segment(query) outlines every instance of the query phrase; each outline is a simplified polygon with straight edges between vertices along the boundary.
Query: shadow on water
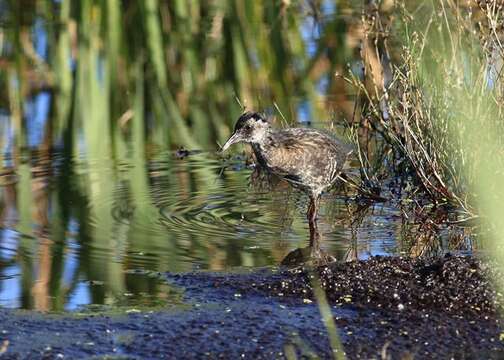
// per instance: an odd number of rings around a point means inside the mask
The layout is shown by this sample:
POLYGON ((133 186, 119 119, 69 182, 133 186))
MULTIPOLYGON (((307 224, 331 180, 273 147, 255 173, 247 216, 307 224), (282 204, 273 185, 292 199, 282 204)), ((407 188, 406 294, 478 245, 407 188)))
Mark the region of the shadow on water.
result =
MULTIPOLYGON (((246 106, 271 113, 276 126, 316 126, 342 133, 338 122, 360 116, 355 110, 355 95, 341 75, 347 67, 359 73, 374 50, 361 60, 359 43, 366 40, 359 21, 362 11, 361 1, 338 3, 322 2, 319 7, 309 2, 290 7, 289 2, 208 2, 200 1, 146 2, 48 1, 32 1, 0 3, 0 200, 0 306, 51 311, 73 310, 89 304, 119 306, 154 306, 179 303, 179 295, 157 276, 158 272, 181 272, 195 270, 229 271, 241 267, 277 266, 291 250, 307 246, 309 227, 305 217, 308 198, 281 181, 272 182, 257 178, 246 153, 224 158, 216 154, 217 144, 229 136, 232 126, 241 109, 236 97, 246 106), (191 150, 176 151, 181 145, 191 150)), ((402 199, 371 205, 361 204, 352 192, 341 186, 321 198, 318 225, 324 251, 340 260, 360 259, 379 254, 422 254, 428 251, 471 249, 469 238, 461 233, 454 247, 451 239, 435 236, 402 217, 402 199), (423 233, 422 243, 411 238, 414 233, 423 233)), ((390 180, 391 194, 395 183, 390 180)))

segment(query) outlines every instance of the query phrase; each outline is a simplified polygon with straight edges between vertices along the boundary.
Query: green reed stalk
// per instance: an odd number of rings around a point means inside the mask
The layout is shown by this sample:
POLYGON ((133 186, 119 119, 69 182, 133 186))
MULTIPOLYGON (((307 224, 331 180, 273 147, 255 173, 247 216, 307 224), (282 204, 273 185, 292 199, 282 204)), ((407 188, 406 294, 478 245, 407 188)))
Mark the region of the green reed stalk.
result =
POLYGON ((55 133, 58 138, 69 125, 69 120, 72 98, 73 76, 72 78, 71 61, 72 57, 71 50, 70 27, 70 14, 71 4, 70 0, 62 0, 61 5, 61 10, 59 20, 62 24, 56 46, 57 47, 56 54, 55 65, 56 69, 55 73, 58 81, 58 91, 56 97, 57 122, 55 128, 55 133))
POLYGON ((312 285, 313 293, 317 303, 322 319, 322 321, 326 329, 329 338, 329 342, 332 350, 334 359, 339 360, 346 360, 346 355, 340 339, 338 333, 337 327, 334 321, 333 315, 329 304, 328 303, 325 292, 322 286, 319 276, 315 271, 311 274, 312 278, 312 285))

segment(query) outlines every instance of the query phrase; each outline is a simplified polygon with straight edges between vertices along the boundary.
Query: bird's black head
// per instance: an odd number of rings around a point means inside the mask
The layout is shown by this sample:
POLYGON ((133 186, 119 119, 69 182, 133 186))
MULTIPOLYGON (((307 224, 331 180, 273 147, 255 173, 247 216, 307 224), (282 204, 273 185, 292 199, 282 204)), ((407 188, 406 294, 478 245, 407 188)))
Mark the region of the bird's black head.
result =
POLYGON ((260 143, 265 137, 269 128, 269 124, 265 118, 261 114, 254 112, 244 112, 237 121, 232 135, 226 142, 222 148, 223 152, 231 145, 239 142, 254 143, 260 143))
POLYGON ((235 125, 234 132, 235 132, 241 129, 250 125, 255 126, 254 122, 259 122, 266 123, 266 121, 261 114, 260 114, 256 112, 246 112, 240 116, 235 125))

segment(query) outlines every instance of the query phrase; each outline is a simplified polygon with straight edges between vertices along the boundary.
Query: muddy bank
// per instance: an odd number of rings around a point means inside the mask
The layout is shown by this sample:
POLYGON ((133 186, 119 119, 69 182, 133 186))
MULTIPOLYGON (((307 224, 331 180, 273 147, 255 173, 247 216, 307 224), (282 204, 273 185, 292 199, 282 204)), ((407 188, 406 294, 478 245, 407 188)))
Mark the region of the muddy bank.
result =
MULTIPOLYGON (((183 291, 185 305, 160 311, 145 311, 113 316, 97 315, 80 318, 70 315, 46 315, 5 310, 0 311, 0 345, 6 345, 1 359, 42 358, 116 358, 139 359, 172 358, 283 358, 286 351, 296 352, 298 356, 330 358, 331 350, 311 288, 310 271, 301 268, 293 270, 258 270, 237 274, 196 273, 166 274, 166 280, 183 291)), ((317 269, 327 294, 348 358, 381 358, 382 354, 396 358, 412 355, 416 358, 503 358, 504 344, 501 340, 502 327, 496 311, 500 308, 500 295, 493 291, 486 277, 491 270, 473 258, 450 257, 429 262, 397 258, 373 258, 367 261, 325 266, 317 269)))
POLYGON ((297 298, 312 298, 312 277, 318 276, 330 302, 335 305, 351 305, 356 308, 397 310, 403 313, 431 310, 441 311, 456 315, 465 315, 478 316, 493 315, 502 308, 502 296, 493 289, 490 279, 498 275, 493 267, 472 257, 457 257, 448 255, 443 258, 427 260, 396 257, 376 257, 363 261, 355 261, 344 263, 334 263, 314 269, 302 267, 280 271, 276 279, 272 277, 252 284, 241 281, 228 281, 227 284, 243 288, 246 292, 252 289, 272 295, 297 298))

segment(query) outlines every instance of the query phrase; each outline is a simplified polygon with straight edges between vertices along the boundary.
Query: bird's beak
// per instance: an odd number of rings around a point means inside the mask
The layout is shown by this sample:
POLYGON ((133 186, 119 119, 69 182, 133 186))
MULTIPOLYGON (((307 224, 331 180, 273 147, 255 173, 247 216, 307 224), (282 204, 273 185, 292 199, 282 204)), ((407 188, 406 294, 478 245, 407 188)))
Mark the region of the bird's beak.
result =
POLYGON ((238 133, 236 132, 232 134, 232 135, 226 142, 221 149, 221 152, 223 152, 227 150, 230 146, 241 141, 242 139, 241 135, 238 133))

